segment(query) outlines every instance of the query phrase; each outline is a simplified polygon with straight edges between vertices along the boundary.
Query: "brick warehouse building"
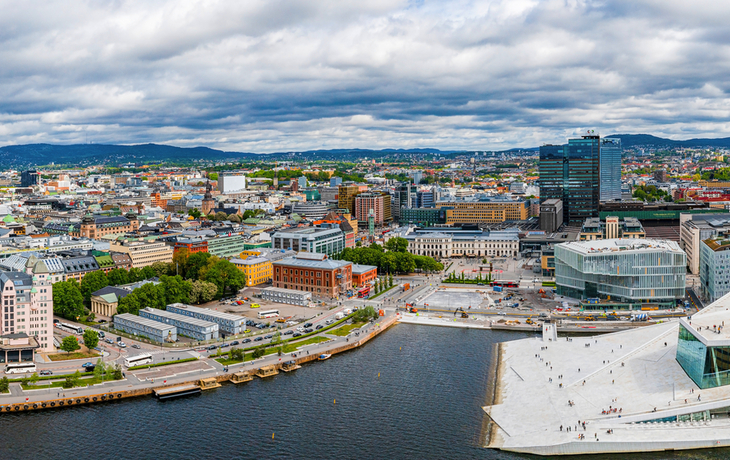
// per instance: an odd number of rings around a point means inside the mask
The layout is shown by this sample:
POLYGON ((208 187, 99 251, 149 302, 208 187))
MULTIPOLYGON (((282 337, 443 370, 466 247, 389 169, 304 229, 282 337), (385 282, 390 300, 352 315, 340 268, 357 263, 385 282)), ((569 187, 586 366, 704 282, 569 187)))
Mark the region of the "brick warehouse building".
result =
POLYGON ((311 292, 315 295, 335 298, 346 293, 352 289, 352 263, 347 261, 341 261, 329 259, 326 254, 299 252, 297 256, 273 262, 273 283, 275 287, 311 292))

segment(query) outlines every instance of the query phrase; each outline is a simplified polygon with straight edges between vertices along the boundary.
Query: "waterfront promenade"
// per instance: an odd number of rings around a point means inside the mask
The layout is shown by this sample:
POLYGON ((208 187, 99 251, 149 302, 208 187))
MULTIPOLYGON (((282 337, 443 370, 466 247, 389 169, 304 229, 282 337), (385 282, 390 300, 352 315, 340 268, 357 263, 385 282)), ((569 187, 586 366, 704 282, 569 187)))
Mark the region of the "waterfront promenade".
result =
POLYGON ((152 394, 155 389, 180 385, 197 384, 201 379, 214 378, 219 382, 228 381, 234 373, 242 371, 255 372, 263 367, 272 366, 280 368, 283 362, 294 360, 299 364, 316 360, 319 355, 325 353, 335 355, 359 347, 397 323, 397 315, 393 310, 356 331, 345 337, 324 334, 330 340, 324 343, 307 345, 295 352, 297 356, 272 354, 252 361, 224 366, 212 358, 202 359, 197 361, 126 372, 125 379, 91 386, 64 390, 59 388, 32 390, 22 390, 19 383, 11 383, 11 392, 0 396, 0 413, 47 409, 102 402, 152 394))

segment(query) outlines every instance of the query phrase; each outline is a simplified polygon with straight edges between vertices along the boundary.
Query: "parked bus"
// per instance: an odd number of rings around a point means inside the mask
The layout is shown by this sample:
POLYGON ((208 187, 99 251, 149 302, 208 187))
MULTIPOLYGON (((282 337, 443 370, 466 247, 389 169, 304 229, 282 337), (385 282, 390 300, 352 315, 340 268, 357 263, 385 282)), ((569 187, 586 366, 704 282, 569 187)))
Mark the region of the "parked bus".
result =
POLYGON ((15 363, 9 364, 5 366, 5 374, 23 373, 36 373, 36 365, 32 362, 27 362, 25 363, 15 363))
POLYGON ((59 330, 60 329, 65 330, 65 331, 74 333, 75 334, 83 334, 84 331, 83 328, 66 323, 61 322, 63 323, 58 323, 59 330))
POLYGON ((358 298, 368 298, 370 294, 370 286, 369 284, 365 286, 358 290, 358 298))
POLYGON ((125 358, 124 363, 126 367, 130 367, 148 364, 150 364, 153 362, 152 355, 146 353, 142 354, 125 358))
POLYGON ((505 288, 517 288, 519 287, 519 283, 515 281, 505 281, 501 280, 499 281, 494 281, 489 285, 494 286, 499 286, 505 288))
POLYGON ((277 310, 267 310, 265 311, 259 311, 258 314, 258 318, 261 319, 270 318, 279 316, 279 311, 277 310))

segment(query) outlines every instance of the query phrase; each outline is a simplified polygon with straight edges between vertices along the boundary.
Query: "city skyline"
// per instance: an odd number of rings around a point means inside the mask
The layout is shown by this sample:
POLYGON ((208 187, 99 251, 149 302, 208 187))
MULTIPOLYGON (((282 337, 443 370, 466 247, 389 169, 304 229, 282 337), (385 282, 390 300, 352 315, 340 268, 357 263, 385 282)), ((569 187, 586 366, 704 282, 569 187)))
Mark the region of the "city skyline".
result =
POLYGON ((555 143, 593 129, 602 134, 647 132, 672 139, 727 136, 726 32, 723 20, 730 6, 707 2, 699 6, 673 2, 502 2, 381 1, 352 4, 340 2, 257 2, 206 4, 184 2, 147 4, 142 2, 48 3, 41 7, 5 3, 1 19, 4 65, 0 73, 0 145, 39 143, 92 143, 134 144, 151 142, 186 147, 201 145, 229 151, 259 152, 343 148, 421 148, 495 150, 555 143))

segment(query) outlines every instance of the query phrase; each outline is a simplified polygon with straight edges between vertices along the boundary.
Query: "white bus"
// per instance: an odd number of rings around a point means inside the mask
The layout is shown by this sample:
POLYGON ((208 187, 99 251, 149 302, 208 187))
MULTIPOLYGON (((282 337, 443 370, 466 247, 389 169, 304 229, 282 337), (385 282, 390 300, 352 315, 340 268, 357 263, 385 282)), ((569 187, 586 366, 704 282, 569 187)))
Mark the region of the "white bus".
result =
POLYGON ((30 361, 26 363, 15 363, 9 364, 5 366, 5 374, 24 373, 36 373, 36 365, 30 361))
POLYGON ((152 355, 146 353, 142 354, 125 358, 124 363, 126 367, 130 367, 148 364, 150 364, 153 362, 152 355))
POLYGON ((264 311, 259 311, 258 314, 258 318, 261 319, 267 318, 278 317, 279 315, 279 311, 277 310, 268 310, 264 311))
POLYGON ((75 334, 83 334, 84 331, 83 328, 66 323, 58 323, 59 330, 60 329, 65 330, 65 331, 74 333, 75 334))

